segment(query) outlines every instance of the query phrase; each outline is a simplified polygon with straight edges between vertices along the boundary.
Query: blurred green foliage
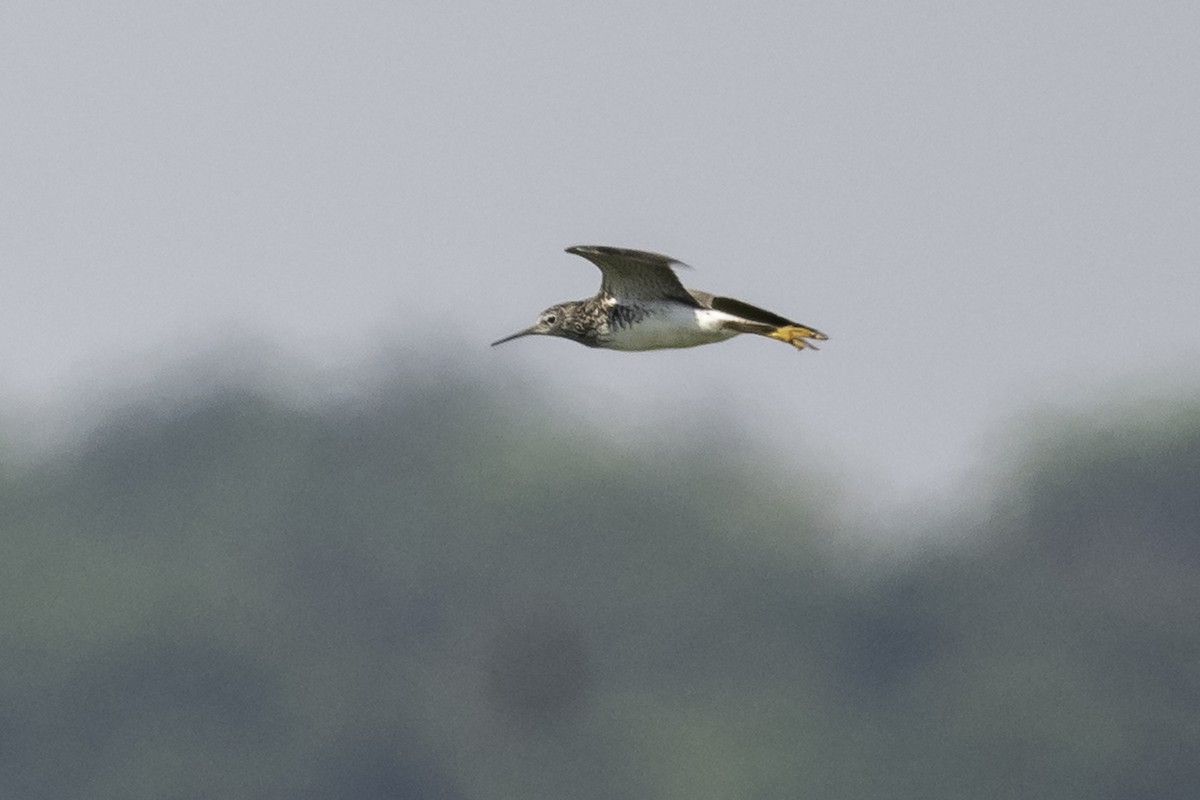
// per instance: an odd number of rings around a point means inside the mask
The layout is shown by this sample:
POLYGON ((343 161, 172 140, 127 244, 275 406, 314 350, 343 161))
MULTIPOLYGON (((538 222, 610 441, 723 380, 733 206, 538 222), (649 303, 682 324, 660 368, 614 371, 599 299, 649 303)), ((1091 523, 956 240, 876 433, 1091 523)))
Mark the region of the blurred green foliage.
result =
POLYGON ((308 408, 248 390, 224 389, 166 403, 135 405, 95 426, 84 441, 33 464, 9 463, 0 478, 1 558, 0 796, 27 798, 678 798, 1105 798, 1200 798, 1200 405, 1144 418, 1069 421, 1044 436, 996 490, 996 506, 906 559, 838 555, 841 525, 816 490, 822 478, 762 459, 746 442, 716 440, 712 460, 670 439, 618 443, 563 413, 517 412, 522 402, 464 380, 415 375, 362 398, 308 408))

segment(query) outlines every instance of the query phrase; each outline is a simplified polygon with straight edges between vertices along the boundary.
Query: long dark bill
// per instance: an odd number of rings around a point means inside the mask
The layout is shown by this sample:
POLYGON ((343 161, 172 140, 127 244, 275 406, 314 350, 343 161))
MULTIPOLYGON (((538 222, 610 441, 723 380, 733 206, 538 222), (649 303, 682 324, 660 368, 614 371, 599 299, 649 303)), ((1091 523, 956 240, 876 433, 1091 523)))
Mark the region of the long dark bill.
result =
POLYGON ((491 346, 495 346, 512 340, 536 333, 536 327, 531 327, 502 338, 492 343, 491 346))

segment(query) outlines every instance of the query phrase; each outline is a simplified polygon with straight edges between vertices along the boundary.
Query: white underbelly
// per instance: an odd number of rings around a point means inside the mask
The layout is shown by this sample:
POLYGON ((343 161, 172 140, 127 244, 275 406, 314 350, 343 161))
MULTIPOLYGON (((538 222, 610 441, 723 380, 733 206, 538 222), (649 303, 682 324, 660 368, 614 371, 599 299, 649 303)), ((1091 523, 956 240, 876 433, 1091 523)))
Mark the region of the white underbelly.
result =
POLYGON ((738 332, 721 327, 721 320, 730 318, 727 314, 707 309, 691 309, 683 306, 647 316, 630 326, 618 328, 605 346, 612 349, 632 351, 671 348, 683 348, 719 342, 735 336, 738 332))

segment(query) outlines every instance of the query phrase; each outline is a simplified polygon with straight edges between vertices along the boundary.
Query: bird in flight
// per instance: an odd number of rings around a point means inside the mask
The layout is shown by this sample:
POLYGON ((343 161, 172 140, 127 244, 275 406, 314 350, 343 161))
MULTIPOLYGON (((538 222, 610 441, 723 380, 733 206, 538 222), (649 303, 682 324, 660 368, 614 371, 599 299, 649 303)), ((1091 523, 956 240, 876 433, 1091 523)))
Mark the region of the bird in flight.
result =
POLYGON ((719 342, 745 332, 784 341, 798 349, 816 348, 813 342, 828 339, 818 330, 741 301, 683 287, 673 269, 684 264, 659 253, 604 246, 574 246, 565 251, 592 261, 602 272, 601 290, 592 298, 555 304, 542 312, 534 325, 493 342, 492 346, 530 335, 558 336, 592 347, 631 351, 689 347, 719 342))

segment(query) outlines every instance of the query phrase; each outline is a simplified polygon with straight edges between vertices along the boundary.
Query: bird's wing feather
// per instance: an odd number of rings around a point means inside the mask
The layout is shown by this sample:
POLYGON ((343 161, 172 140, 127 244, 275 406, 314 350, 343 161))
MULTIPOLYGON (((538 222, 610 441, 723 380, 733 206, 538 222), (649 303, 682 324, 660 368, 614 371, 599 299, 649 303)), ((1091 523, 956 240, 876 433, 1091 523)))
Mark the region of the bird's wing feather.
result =
POLYGON ((601 292, 612 296, 619 302, 668 299, 700 308, 696 299, 685 289, 673 270, 673 266, 685 266, 673 258, 656 253, 604 246, 576 246, 568 248, 566 252, 582 256, 596 265, 602 272, 601 292))
POLYGON ((826 340, 827 335, 814 328, 788 319, 766 310, 732 298, 719 296, 695 290, 688 290, 703 308, 722 312, 740 319, 726 323, 728 327, 744 332, 764 334, 776 338, 782 338, 800 349, 806 346, 816 349, 814 345, 805 339, 826 340), (779 333, 786 333, 787 338, 782 337, 779 333))
POLYGON ((799 324, 769 311, 729 297, 715 296, 710 295, 706 307, 754 321, 776 326, 796 325, 799 324))

